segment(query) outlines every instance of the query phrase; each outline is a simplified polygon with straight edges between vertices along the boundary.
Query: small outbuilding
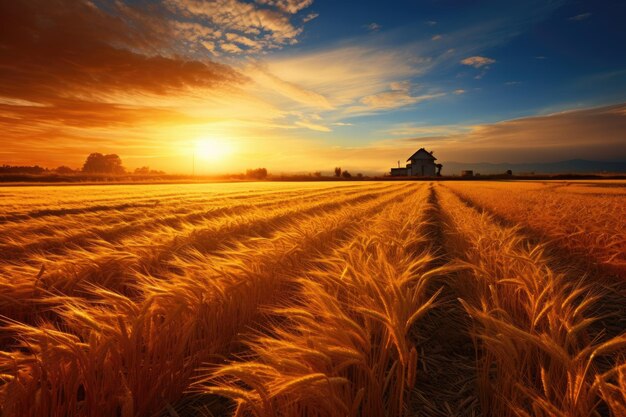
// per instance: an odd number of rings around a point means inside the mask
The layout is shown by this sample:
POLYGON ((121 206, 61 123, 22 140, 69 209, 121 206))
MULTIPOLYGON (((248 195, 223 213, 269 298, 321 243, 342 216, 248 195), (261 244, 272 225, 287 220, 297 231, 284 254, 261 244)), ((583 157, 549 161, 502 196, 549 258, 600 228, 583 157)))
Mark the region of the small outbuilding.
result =
POLYGON ((405 168, 391 168, 391 176, 412 176, 429 177, 440 176, 442 165, 434 162, 438 159, 433 156, 433 152, 428 152, 422 147, 407 159, 407 163, 405 168))

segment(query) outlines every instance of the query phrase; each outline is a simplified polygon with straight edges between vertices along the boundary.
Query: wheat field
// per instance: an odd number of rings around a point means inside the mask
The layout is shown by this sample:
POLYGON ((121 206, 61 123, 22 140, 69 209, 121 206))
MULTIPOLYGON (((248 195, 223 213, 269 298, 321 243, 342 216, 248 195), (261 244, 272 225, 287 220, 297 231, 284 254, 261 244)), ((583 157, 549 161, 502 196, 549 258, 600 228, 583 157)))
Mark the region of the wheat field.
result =
POLYGON ((192 184, 20 187, 0 187, 0 413, 1 417, 304 416, 482 416, 626 417, 626 182, 471 182, 359 182, 192 184))

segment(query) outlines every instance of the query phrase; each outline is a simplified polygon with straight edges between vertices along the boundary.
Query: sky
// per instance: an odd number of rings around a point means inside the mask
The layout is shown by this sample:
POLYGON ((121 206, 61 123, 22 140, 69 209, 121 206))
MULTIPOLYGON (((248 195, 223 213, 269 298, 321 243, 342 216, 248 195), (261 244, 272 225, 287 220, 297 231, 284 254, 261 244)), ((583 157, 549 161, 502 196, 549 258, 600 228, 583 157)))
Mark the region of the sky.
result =
POLYGON ((456 0, 368 1, 306 0, 0 0, 0 164, 37 164, 51 168, 62 165, 78 168, 90 152, 117 153, 129 169, 145 166, 173 173, 190 173, 194 164, 197 174, 236 173, 248 168, 265 167, 271 172, 329 172, 337 165, 354 172, 383 173, 422 146, 433 151, 440 162, 458 162, 551 162, 578 158, 605 161, 626 161, 626 30, 626 3, 620 0, 584 1, 572 0, 482 1, 456 0))

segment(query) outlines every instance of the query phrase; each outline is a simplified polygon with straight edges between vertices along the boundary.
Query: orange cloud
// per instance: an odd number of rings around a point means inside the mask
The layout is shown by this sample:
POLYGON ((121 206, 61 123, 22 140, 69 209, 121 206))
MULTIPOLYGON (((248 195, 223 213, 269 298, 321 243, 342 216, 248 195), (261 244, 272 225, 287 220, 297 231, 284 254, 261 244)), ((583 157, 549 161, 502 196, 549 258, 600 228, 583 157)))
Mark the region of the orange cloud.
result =
POLYGON ((626 103, 605 107, 575 110, 552 114, 504 121, 498 123, 473 126, 469 132, 449 135, 443 135, 405 139, 406 142, 424 145, 437 150, 439 159, 467 162, 547 162, 574 159, 609 160, 626 160, 626 141, 624 135, 626 131, 626 103))
POLYGON ((472 56, 461 60, 461 64, 471 66, 475 68, 479 68, 495 63, 496 61, 495 59, 479 56, 472 56))
POLYGON ((230 67, 208 61, 195 61, 173 56, 161 56, 151 51, 169 46, 167 24, 156 29, 158 17, 145 18, 126 6, 117 11, 120 15, 112 16, 86 3, 67 0, 61 1, 62 5, 41 0, 26 2, 3 2, 0 6, 0 13, 3 17, 3 30, 6 34, 0 42, 2 53, 0 57, 0 96, 54 106, 58 102, 81 96, 95 102, 108 93, 119 91, 156 94, 162 94, 188 87, 210 87, 241 82, 246 78, 230 67))

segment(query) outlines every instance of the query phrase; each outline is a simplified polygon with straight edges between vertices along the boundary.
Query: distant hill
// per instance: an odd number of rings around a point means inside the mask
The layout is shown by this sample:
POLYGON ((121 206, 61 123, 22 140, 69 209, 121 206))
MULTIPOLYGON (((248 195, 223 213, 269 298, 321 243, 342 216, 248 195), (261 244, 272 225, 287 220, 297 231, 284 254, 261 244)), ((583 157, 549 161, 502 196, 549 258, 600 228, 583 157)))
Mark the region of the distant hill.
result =
POLYGON ((462 170, 472 170, 476 173, 485 174, 500 174, 510 170, 516 175, 527 173, 544 174, 581 174, 604 173, 626 173, 626 162, 607 162, 578 159, 548 163, 484 163, 443 162, 442 175, 449 175, 460 174, 462 170))

